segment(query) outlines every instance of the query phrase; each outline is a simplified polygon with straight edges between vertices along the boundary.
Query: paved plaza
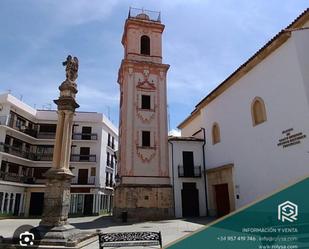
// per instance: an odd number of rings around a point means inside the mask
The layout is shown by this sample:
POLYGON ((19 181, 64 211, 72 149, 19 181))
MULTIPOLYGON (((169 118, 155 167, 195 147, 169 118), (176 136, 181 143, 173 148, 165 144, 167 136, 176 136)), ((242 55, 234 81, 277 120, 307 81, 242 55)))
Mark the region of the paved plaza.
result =
MULTIPOLYGON (((163 244, 164 246, 184 236, 188 235, 201 228, 212 221, 212 219, 206 217, 202 217, 189 219, 175 219, 169 220, 155 221, 136 223, 125 223, 115 222, 112 217, 100 216, 93 216, 91 217, 70 218, 69 221, 71 224, 82 230, 87 231, 94 231, 99 229, 103 232, 122 232, 145 231, 161 231, 163 240, 163 244)), ((41 219, 4 219, 0 221, 0 235, 4 237, 11 237, 16 229, 20 226, 25 225, 37 226, 41 219)), ((99 247, 97 239, 96 241, 84 247, 84 249, 98 249, 99 247)))

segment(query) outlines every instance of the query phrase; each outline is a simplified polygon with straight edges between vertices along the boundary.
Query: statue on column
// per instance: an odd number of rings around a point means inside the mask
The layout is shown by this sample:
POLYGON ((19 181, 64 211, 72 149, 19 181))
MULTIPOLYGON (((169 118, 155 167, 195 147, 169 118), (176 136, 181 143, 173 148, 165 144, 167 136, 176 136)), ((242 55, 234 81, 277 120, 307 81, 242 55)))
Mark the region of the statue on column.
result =
POLYGON ((62 62, 63 66, 66 66, 66 70, 65 68, 66 74, 66 80, 68 80, 74 83, 78 76, 78 70, 79 62, 77 57, 73 57, 73 59, 71 55, 68 55, 66 61, 62 62))

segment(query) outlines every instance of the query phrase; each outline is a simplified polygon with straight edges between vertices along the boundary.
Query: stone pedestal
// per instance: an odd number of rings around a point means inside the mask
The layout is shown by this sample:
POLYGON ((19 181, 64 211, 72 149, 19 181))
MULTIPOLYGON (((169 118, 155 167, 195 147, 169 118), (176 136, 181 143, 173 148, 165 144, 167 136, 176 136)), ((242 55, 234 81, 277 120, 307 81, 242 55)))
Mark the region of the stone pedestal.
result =
POLYGON ((172 218, 174 215, 173 205, 172 186, 170 185, 127 185, 123 184, 118 186, 115 191, 114 200, 114 217, 117 219, 121 219, 122 212, 128 212, 128 220, 134 221, 157 220, 172 218))
POLYGON ((74 176, 70 171, 66 172, 60 169, 55 169, 51 168, 46 174, 47 180, 45 193, 44 198, 44 211, 40 225, 43 226, 60 226, 68 224, 68 216, 70 204, 70 189, 71 183, 70 185, 71 180, 74 176))
POLYGON ((96 235, 95 233, 83 232, 68 223, 68 216, 70 205, 70 184, 73 174, 69 170, 57 169, 52 168, 46 173, 47 180, 44 198, 44 211, 40 225, 32 230, 35 235, 36 240, 39 240, 40 245, 68 246, 69 247, 78 245, 81 242, 96 235))

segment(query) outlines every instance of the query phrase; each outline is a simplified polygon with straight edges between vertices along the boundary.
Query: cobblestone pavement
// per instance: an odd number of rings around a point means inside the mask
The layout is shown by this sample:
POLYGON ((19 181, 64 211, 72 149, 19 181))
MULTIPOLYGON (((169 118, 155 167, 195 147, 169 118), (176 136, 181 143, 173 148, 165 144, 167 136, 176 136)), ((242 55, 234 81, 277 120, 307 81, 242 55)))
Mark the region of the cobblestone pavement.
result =
MULTIPOLYGON (((115 222, 112 217, 100 216, 93 216, 95 217, 90 217, 70 218, 69 221, 71 224, 82 230, 87 231, 94 231, 99 229, 103 232, 116 232, 151 231, 161 231, 164 246, 184 236, 188 235, 201 228, 205 225, 214 220, 206 217, 193 218, 191 219, 175 219, 169 220, 155 221, 136 223, 123 223, 115 222)), ((20 226, 25 225, 38 226, 40 219, 5 219, 0 221, 0 235, 4 237, 11 237, 16 229, 20 226)), ((97 239, 96 241, 84 247, 84 249, 98 249, 99 247, 97 239)))

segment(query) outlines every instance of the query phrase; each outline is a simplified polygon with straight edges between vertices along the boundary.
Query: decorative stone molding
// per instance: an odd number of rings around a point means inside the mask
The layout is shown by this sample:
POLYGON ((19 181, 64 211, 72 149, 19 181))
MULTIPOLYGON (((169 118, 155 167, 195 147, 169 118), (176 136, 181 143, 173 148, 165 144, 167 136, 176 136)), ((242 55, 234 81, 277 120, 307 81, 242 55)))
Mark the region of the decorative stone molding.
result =
POLYGON ((139 80, 137 85, 136 88, 140 90, 149 91, 155 91, 156 89, 155 85, 154 83, 150 83, 147 78, 146 80, 142 81, 139 80))
POLYGON ((141 160, 144 163, 148 163, 155 157, 156 153, 156 147, 141 147, 137 146, 137 155, 141 160))

